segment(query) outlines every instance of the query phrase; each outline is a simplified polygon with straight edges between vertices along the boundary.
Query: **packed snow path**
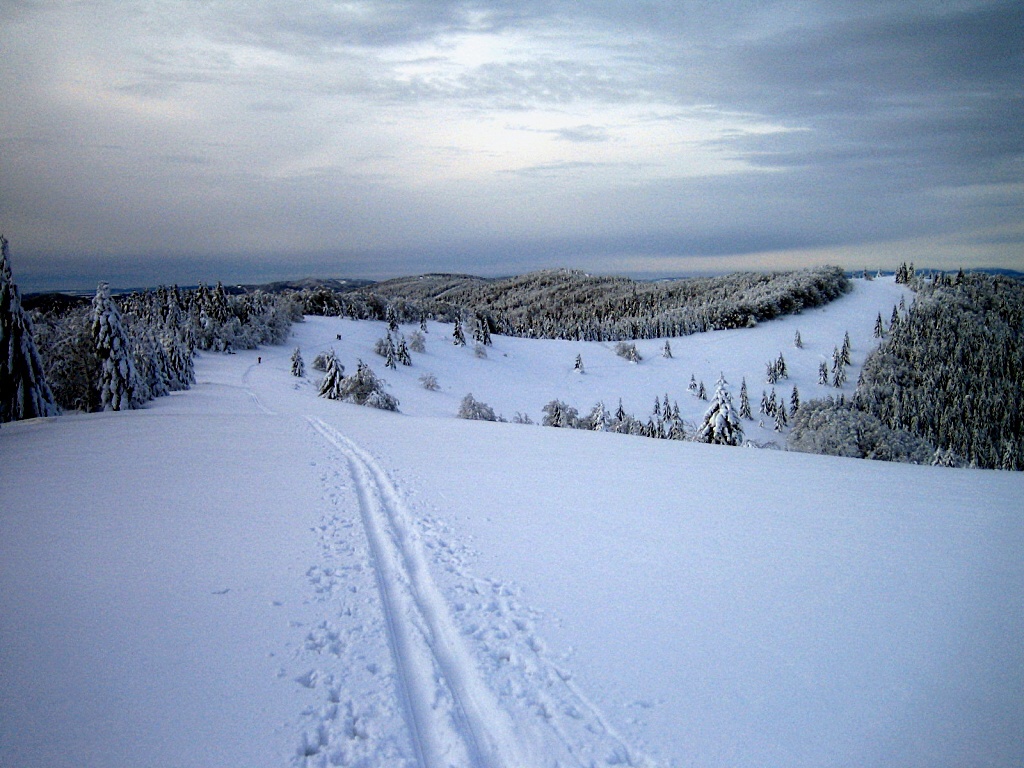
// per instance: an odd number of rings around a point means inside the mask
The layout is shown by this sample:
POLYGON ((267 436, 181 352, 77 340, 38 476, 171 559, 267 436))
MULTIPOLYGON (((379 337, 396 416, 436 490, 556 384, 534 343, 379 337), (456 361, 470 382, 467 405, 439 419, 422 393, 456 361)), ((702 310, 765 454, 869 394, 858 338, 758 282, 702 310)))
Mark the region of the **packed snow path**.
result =
POLYGON ((469 765, 485 768, 514 768, 523 764, 507 718, 477 674, 473 663, 448 616, 445 602, 432 579, 400 497, 380 466, 365 452, 320 418, 307 418, 314 429, 346 458, 356 485, 363 522, 370 545, 398 679, 416 755, 423 768, 469 765))

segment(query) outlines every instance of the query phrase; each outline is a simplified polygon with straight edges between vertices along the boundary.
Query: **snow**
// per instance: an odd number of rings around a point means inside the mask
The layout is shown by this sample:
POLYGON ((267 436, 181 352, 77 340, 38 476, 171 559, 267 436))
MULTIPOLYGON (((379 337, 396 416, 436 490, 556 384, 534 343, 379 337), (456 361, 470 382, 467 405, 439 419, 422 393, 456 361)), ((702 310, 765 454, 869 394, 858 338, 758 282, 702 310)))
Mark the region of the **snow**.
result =
MULTIPOLYGON (((877 311, 886 319, 904 289, 876 279, 831 306, 749 329, 672 339, 673 359, 661 357, 664 340, 638 341, 642 363, 628 364, 607 344, 494 338, 485 360, 451 343, 451 326, 432 324, 413 366, 389 371, 372 351, 386 324, 309 317, 286 346, 197 360, 197 386, 130 412, 62 416, 3 425, 0 443, 0 765, 95 766, 329 765, 1008 766, 1024 763, 1024 557, 1024 474, 912 466, 453 418, 467 392, 510 419, 518 410, 539 421, 541 407, 556 396, 585 413, 600 398, 646 420, 656 395, 677 399, 687 421, 697 423, 708 405, 685 391, 691 372, 708 385, 723 372, 735 394, 744 375, 755 403, 766 363, 783 353, 791 374, 779 394, 798 384, 803 400, 837 391, 817 384, 817 365, 850 331, 853 358, 848 395, 867 352, 877 311), (289 373, 296 345, 307 361, 331 346, 350 372, 362 357, 402 403, 398 414, 316 398, 317 372, 300 381, 289 373), (435 373, 441 390, 425 391, 417 379, 435 373), (587 373, 572 370, 580 353, 587 373), (799 328, 805 349, 792 347, 799 328)), ((744 420, 747 438, 783 443, 779 434, 744 420)))

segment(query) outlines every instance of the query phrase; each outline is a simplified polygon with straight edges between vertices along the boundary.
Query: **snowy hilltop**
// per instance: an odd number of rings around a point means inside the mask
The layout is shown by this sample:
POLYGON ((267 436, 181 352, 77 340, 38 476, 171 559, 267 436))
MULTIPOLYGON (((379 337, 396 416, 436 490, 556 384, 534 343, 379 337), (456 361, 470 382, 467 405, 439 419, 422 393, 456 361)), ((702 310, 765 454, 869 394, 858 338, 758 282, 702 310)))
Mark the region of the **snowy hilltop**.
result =
MULTIPOLYGON (((0 443, 0 764, 16 766, 623 766, 1017 765, 1023 761, 1024 637, 1024 473, 930 465, 910 462, 923 437, 866 432, 864 418, 822 417, 834 432, 801 432, 833 446, 853 441, 903 452, 901 464, 788 451, 803 408, 845 408, 860 379, 872 383, 872 354, 929 293, 892 278, 858 279, 826 303, 728 328, 632 338, 539 338, 506 335, 461 310, 450 318, 382 307, 379 319, 310 315, 288 327, 296 306, 260 293, 236 303, 218 287, 194 305, 194 325, 168 314, 172 292, 111 303, 104 291, 81 315, 80 349, 92 326, 107 345, 150 350, 124 366, 105 364, 109 385, 98 406, 70 373, 61 374, 51 397, 85 397, 81 411, 3 423, 0 443), (143 338, 129 338, 120 316, 151 316, 162 318, 143 338), (133 376, 150 388, 140 408, 114 379, 133 376)), ((42 362, 64 324, 46 319, 37 325, 42 362)))

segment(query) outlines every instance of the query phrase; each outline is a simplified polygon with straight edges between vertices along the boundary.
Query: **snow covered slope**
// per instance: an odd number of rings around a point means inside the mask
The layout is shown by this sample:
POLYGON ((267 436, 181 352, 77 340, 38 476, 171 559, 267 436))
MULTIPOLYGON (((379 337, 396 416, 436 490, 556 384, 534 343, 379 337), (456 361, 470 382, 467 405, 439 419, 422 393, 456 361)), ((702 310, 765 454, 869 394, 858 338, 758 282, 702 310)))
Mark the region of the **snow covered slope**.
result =
MULTIPOLYGON (((313 386, 288 374, 292 346, 198 360, 199 385, 132 413, 69 416, 3 425, 0 445, 0 766, 468 765, 899 766, 1021 765, 1024 724, 1024 565, 1023 474, 891 464, 452 419, 467 391, 510 418, 518 410, 539 419, 542 405, 557 396, 584 410, 599 398, 646 418, 656 395, 668 393, 694 422, 706 404, 685 392, 691 372, 710 386, 721 370, 735 387, 743 376, 758 399, 765 363, 783 352, 804 399, 816 395, 817 364, 850 331, 855 366, 868 351, 876 312, 887 318, 901 291, 889 281, 858 282, 854 293, 832 306, 747 330, 672 339, 673 359, 660 358, 662 342, 638 342, 644 361, 631 366, 605 345, 496 338, 485 360, 450 344, 450 328, 433 324, 413 367, 389 371, 370 350, 384 325, 312 318, 294 331, 309 365, 315 351, 332 346, 351 372, 360 356, 389 382, 403 413, 395 414, 318 399, 313 386), (443 389, 428 393, 416 379, 433 371, 443 389), (577 353, 584 357, 585 375, 571 370, 577 353), (806 348, 791 346, 798 327, 806 348)), ((748 421, 754 440, 779 439, 748 421)))

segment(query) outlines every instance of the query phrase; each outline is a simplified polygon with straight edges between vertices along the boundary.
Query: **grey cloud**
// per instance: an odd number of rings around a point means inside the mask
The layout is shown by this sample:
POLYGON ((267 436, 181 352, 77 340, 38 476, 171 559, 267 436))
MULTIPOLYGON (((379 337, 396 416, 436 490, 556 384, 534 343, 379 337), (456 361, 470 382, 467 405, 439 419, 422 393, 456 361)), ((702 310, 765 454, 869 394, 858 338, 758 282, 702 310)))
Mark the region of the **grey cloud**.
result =
POLYGON ((559 129, 553 132, 559 139, 575 143, 588 143, 608 141, 610 137, 606 128, 600 126, 588 125, 579 125, 574 127, 559 129))

